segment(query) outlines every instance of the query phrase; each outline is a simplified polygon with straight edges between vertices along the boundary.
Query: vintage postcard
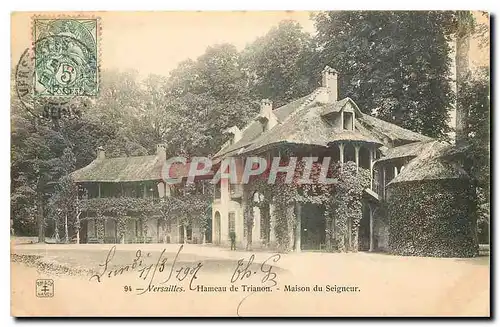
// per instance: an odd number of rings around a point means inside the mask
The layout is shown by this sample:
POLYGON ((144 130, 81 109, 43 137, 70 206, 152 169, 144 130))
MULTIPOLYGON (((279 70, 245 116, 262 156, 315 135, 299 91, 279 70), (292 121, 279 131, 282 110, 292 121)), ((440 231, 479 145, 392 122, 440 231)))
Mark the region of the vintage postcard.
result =
POLYGON ((359 317, 490 316, 490 13, 475 11, 421 11, 111 12, 15 12, 11 14, 11 315, 18 317, 51 316, 359 317))

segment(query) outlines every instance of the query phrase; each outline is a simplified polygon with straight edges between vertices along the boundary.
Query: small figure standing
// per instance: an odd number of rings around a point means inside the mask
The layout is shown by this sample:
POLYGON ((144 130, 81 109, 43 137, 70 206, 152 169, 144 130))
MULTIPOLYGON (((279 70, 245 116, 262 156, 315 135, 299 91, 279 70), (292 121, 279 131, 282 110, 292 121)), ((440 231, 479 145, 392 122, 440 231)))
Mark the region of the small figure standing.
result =
POLYGON ((230 239, 231 243, 231 250, 236 250, 236 233, 233 231, 232 230, 229 234, 230 239))

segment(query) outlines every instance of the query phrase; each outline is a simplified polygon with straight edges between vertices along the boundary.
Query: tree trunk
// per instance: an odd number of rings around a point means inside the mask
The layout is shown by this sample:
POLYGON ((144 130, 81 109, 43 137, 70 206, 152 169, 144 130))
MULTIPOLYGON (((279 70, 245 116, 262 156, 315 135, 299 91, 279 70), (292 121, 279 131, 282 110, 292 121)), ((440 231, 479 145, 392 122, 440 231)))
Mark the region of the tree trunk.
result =
POLYGON ((38 234, 38 242, 41 243, 45 243, 45 237, 44 218, 44 214, 43 201, 44 200, 39 197, 37 199, 37 214, 38 234))
POLYGON ((65 243, 67 244, 69 243, 69 239, 68 222, 68 217, 66 212, 65 217, 65 243))
POLYGON ((56 243, 60 243, 60 240, 58 226, 59 228, 58 223, 58 222, 56 219, 54 224, 55 230, 55 239, 56 243))
POLYGON ((80 216, 81 212, 78 210, 76 218, 76 224, 77 228, 76 237, 76 244, 80 244, 80 228, 81 230, 80 221, 80 216))
POLYGON ((468 22, 470 12, 458 12, 458 29, 456 35, 456 51, 455 55, 456 73, 456 90, 457 94, 456 107, 456 132, 455 139, 456 145, 462 145, 467 138, 467 121, 468 113, 467 108, 463 107, 460 100, 461 94, 461 87, 466 80, 469 73, 469 55, 470 45, 471 29, 468 22))
POLYGON ((295 234, 294 236, 295 240, 294 244, 296 253, 297 252, 301 252, 301 229, 302 231, 301 223, 302 211, 302 207, 301 203, 297 202, 296 203, 296 219, 295 234))
POLYGON ((183 243, 186 244, 187 242, 187 229, 186 225, 183 225, 183 243))

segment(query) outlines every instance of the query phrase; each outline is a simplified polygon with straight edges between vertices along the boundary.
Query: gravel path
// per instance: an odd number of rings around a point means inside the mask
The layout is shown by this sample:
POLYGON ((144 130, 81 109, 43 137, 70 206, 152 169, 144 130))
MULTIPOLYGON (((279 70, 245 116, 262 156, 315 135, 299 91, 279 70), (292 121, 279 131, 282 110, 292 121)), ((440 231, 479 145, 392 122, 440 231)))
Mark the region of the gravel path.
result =
POLYGON ((453 259, 402 257, 369 253, 334 254, 330 253, 294 253, 281 256, 272 268, 277 285, 268 292, 261 290, 255 293, 244 291, 242 285, 253 286, 271 285, 270 281, 262 282, 266 275, 261 269, 270 267, 261 264, 274 253, 259 252, 254 254, 254 262, 245 271, 252 272, 248 278, 243 274, 243 266, 239 268, 241 273, 234 273, 241 258, 245 267, 252 253, 197 245, 184 246, 175 264, 175 269, 190 269, 183 281, 172 278, 159 289, 160 283, 169 272, 179 246, 174 244, 131 244, 117 245, 115 254, 108 265, 108 273, 132 263, 139 248, 144 259, 143 265, 155 264, 160 256, 167 259, 165 271, 157 273, 152 283, 158 289, 145 292, 137 289, 147 289, 150 278, 140 278, 138 270, 130 269, 109 278, 105 275, 99 283, 95 278, 89 282, 89 276, 101 272, 111 245, 69 245, 20 244, 12 246, 12 313, 17 316, 34 315, 77 315, 159 316, 240 315, 244 316, 261 315, 300 316, 304 315, 333 316, 400 315, 407 316, 446 315, 489 316, 489 258, 453 259), (54 279, 55 293, 54 298, 36 298, 35 293, 35 280, 42 278, 54 279), (189 291, 190 284, 194 289, 198 285, 214 287, 213 292, 189 291), (167 285, 183 288, 184 292, 171 292, 167 285), (191 284, 191 279, 198 264, 202 264, 191 284), (228 289, 233 285, 238 286, 238 292, 228 289), (131 286, 132 292, 125 291, 125 286, 131 286), (315 286, 322 287, 322 291, 314 291, 315 286), (231 284, 235 276, 241 278, 231 284))

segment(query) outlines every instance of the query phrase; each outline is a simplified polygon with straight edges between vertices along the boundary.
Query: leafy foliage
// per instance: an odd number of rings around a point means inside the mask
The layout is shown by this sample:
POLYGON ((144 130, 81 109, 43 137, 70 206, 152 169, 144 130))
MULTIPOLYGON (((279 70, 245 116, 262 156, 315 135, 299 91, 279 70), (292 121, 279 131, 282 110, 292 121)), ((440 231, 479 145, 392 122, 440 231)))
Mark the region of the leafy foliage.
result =
POLYGON ((337 183, 335 192, 332 198, 327 204, 327 209, 326 214, 331 213, 331 216, 326 217, 327 224, 329 231, 329 235, 332 248, 342 252, 347 251, 352 251, 357 252, 358 248, 358 236, 359 224, 362 217, 362 201, 363 191, 370 185, 369 172, 363 168, 357 169, 354 162, 346 162, 340 171, 339 176, 339 182, 337 183))
MULTIPOLYGON (((135 71, 101 71, 99 98, 79 102, 83 115, 80 119, 53 121, 31 117, 12 91, 11 112, 12 117, 11 214, 15 233, 45 236, 44 228, 51 217, 58 225, 66 214, 48 209, 66 203, 68 212, 78 210, 69 205, 73 196, 72 189, 64 178, 68 171, 65 154, 70 152, 74 155, 73 169, 83 168, 96 158, 96 148, 104 145, 107 156, 125 156, 153 154, 157 143, 166 143, 167 155, 212 156, 228 138, 220 132, 235 125, 241 128, 258 113, 261 98, 270 98, 276 107, 309 93, 319 85, 320 71, 327 64, 340 71, 340 96, 353 98, 366 113, 375 108, 378 116, 406 128, 432 136, 442 137, 447 132, 446 120, 453 98, 450 87, 450 36, 457 32, 458 16, 451 12, 358 12, 323 12, 313 17, 317 32, 314 37, 306 33, 297 22, 284 21, 241 51, 231 44, 214 45, 198 58, 181 63, 168 77, 153 75, 141 80, 135 71)), ((308 202, 323 205, 332 199, 325 195, 336 189, 329 186, 304 185, 281 191, 292 196, 280 210, 284 211, 294 203, 308 202)), ((475 130, 476 150, 487 135, 482 135, 484 120, 479 111, 486 108, 474 104, 481 99, 465 88, 464 104, 470 107, 470 128, 475 130)), ((158 204, 165 212, 179 212, 186 223, 199 215, 194 211, 177 211, 182 206, 167 202, 158 204)), ((265 211, 274 195, 272 187, 255 181, 265 200, 260 204, 265 211)), ((481 156, 475 168, 486 186, 484 150, 481 156)), ((117 212, 129 206, 123 202, 111 210, 117 212)), ((341 209, 332 205, 326 211, 333 215, 341 209)), ((280 243, 286 244, 288 235, 279 235, 280 243)), ((70 225, 77 226, 77 221, 71 213, 70 225)), ((283 218, 282 224, 293 228, 293 224, 283 218)), ((144 209, 146 204, 130 202, 144 209)))
POLYGON ((314 54, 314 45, 311 36, 302 30, 301 25, 294 21, 282 21, 277 27, 273 27, 265 36, 261 37, 245 48, 242 54, 242 68, 245 73, 256 100, 265 99, 272 99, 276 108, 296 99, 309 93, 315 88, 317 77, 311 74, 309 62, 314 54))
MULTIPOLYGON (((249 188, 261 195, 263 200, 258 204, 262 211, 268 210, 270 204, 274 205, 273 215, 275 220, 274 231, 278 250, 285 252, 291 250, 293 243, 293 233, 298 224, 295 204, 300 203, 311 203, 326 208, 325 215, 327 233, 328 251, 357 251, 358 243, 357 237, 359 222, 362 216, 362 197, 364 189, 369 186, 369 173, 361 168, 357 168, 355 162, 348 162, 342 165, 332 163, 327 174, 327 178, 337 178, 337 182, 333 184, 324 184, 318 183, 320 172, 320 164, 314 164, 310 174, 311 183, 300 183, 304 172, 304 163, 300 160, 291 183, 285 183, 286 174, 278 174, 276 183, 268 184, 268 171, 252 179, 249 188)), ((281 167, 289 164, 285 156, 281 161, 281 167)), ((251 228, 250 223, 246 229, 251 228)))
POLYGON ((326 64, 336 68, 340 74, 340 97, 352 97, 362 111, 369 113, 373 111, 378 117, 408 129, 433 137, 444 137, 448 131, 448 114, 454 99, 451 87, 450 55, 451 49, 449 43, 451 34, 448 29, 454 18, 452 12, 406 11, 349 11, 321 13, 314 17, 317 33, 317 39, 321 64, 315 65, 320 69, 326 64))
POLYGON ((387 206, 390 225, 389 246, 391 253, 401 255, 431 256, 442 257, 470 257, 478 255, 478 245, 475 231, 476 227, 474 201, 474 191, 467 180, 429 180, 420 182, 398 183, 389 186, 389 194, 387 206))
MULTIPOLYGON (((467 136, 465 144, 468 164, 465 165, 469 173, 473 178, 475 182, 477 195, 477 206, 479 213, 478 221, 479 233, 487 235, 490 219, 490 181, 491 177, 490 168, 490 131, 491 127, 490 123, 490 94, 489 75, 487 70, 483 69, 473 75, 469 75, 462 83, 461 90, 458 99, 466 114, 466 123, 465 131, 467 136)), ((484 241, 488 241, 488 237, 484 237, 484 241)))

